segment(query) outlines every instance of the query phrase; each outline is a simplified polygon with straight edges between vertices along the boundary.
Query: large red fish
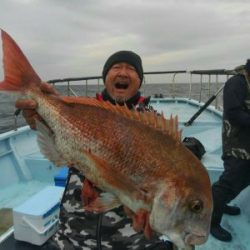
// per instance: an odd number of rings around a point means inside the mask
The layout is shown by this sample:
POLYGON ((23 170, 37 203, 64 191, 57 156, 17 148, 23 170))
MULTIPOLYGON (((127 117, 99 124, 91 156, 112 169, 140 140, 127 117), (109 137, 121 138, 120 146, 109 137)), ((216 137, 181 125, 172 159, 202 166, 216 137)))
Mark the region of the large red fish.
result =
POLYGON ((122 204, 129 208, 133 213, 133 225, 138 230, 144 230, 145 236, 150 237, 152 230, 167 236, 181 249, 191 249, 193 245, 203 244, 208 238, 212 208, 212 200, 209 177, 206 170, 198 159, 187 149, 182 145, 176 119, 166 119, 153 113, 141 113, 129 110, 125 107, 116 106, 90 98, 81 98, 67 97, 44 94, 40 89, 41 80, 17 45, 7 33, 2 30, 4 72, 5 78, 0 84, 0 91, 16 92, 20 93, 26 97, 34 99, 38 104, 37 111, 47 124, 37 123, 38 141, 42 152, 47 158, 58 166, 64 164, 73 165, 84 173, 87 179, 99 188, 107 192, 99 196, 93 196, 91 202, 85 207, 92 211, 106 211, 122 204))

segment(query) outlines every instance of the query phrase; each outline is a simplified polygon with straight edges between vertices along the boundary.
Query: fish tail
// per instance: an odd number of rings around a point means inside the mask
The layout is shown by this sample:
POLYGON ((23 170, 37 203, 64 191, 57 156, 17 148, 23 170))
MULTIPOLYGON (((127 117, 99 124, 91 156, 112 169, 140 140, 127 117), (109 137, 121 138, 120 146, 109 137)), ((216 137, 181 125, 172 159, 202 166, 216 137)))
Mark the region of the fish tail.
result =
POLYGON ((17 92, 25 92, 26 89, 30 88, 31 85, 40 85, 41 80, 37 74, 32 67, 28 60, 14 40, 3 30, 1 30, 3 57, 4 80, 0 84, 0 91, 17 92))

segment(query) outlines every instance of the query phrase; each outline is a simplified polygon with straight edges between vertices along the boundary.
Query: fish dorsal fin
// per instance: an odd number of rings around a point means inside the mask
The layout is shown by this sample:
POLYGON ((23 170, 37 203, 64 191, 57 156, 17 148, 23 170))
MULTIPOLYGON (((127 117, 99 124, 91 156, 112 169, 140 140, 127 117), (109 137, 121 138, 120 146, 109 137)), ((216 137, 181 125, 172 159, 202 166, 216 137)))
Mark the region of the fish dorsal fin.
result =
POLYGON ((172 114, 169 119, 166 119, 163 114, 164 113, 159 114, 155 112, 147 112, 149 111, 141 112, 134 109, 130 110, 126 105, 120 106, 122 105, 114 105, 107 101, 101 101, 94 98, 86 97, 70 97, 64 96, 60 97, 65 103, 70 104, 80 104, 94 106, 109 110, 124 117, 141 122, 162 132, 163 133, 170 135, 177 139, 177 141, 181 141, 181 132, 178 128, 178 116, 173 117, 172 114))
POLYGON ((28 60, 14 40, 8 35, 5 31, 1 30, 2 41, 3 53, 3 59, 4 77, 4 81, 1 85, 1 88, 3 88, 7 91, 24 90, 24 86, 32 82, 39 83, 41 82, 41 80, 31 65, 28 60))

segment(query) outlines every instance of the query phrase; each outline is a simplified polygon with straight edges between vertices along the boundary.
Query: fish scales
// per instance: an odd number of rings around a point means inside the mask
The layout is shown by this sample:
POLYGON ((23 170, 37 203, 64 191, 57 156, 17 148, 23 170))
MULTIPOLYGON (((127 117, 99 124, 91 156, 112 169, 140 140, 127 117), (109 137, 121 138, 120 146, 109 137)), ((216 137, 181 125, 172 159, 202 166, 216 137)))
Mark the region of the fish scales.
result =
MULTIPOLYGON (((67 106, 56 103, 50 107, 48 105, 44 105, 44 101, 36 100, 40 106, 45 106, 42 111, 38 110, 38 111, 47 122, 50 128, 58 133, 64 132, 65 141, 68 141, 69 144, 73 144, 77 142, 77 147, 86 150, 91 150, 91 152, 101 157, 112 159, 110 164, 115 168, 129 175, 143 175, 147 170, 149 174, 144 177, 146 178, 151 176, 162 177, 166 170, 165 166, 158 164, 161 160, 155 156, 159 152, 160 139, 156 145, 150 145, 151 148, 157 148, 149 154, 143 157, 143 153, 148 147, 143 141, 147 141, 147 137, 155 136, 154 133, 159 133, 159 137, 161 138, 162 134, 145 126, 145 130, 138 122, 121 117, 100 108, 94 107, 82 107, 82 105, 71 105, 67 106), (78 138, 78 140, 72 143, 70 138, 78 138), (140 133, 142 129, 145 133, 140 133), (112 131, 112 135, 111 137, 110 131, 112 131), (123 163, 120 159, 124 159, 123 163), (137 122, 136 126, 133 124, 137 122), (114 149, 117 151, 114 153, 114 149), (55 109, 52 113, 51 111, 55 109)), ((57 146, 60 151, 62 143, 57 146)), ((162 140, 163 144, 167 140, 162 140)), ((61 155, 65 154, 62 150, 61 155)), ((169 158, 169 153, 166 157, 169 158)), ((71 160, 75 158, 72 156, 71 160)), ((164 156, 162 153, 160 156, 164 156)))
MULTIPOLYGON (((80 148, 84 150, 91 150, 92 153, 106 159, 106 158, 111 159, 110 164, 115 168, 127 175, 143 181, 143 175, 146 177, 154 176, 159 169, 155 160, 155 157, 146 157, 147 165, 143 164, 146 158, 142 156, 141 148, 145 148, 144 142, 145 138, 150 136, 150 128, 147 127, 145 135, 143 134, 141 139, 136 140, 137 136, 141 130, 141 123, 138 127, 132 125, 138 122, 120 117, 112 113, 103 111, 101 108, 93 107, 88 107, 82 108, 82 105, 70 105, 66 106, 58 102, 52 98, 39 98, 35 97, 31 94, 30 96, 38 102, 38 106, 44 108, 39 108, 38 111, 45 120, 49 126, 55 133, 61 135, 54 138, 58 138, 56 142, 58 150, 62 155, 67 155, 67 161, 73 163, 76 156, 76 153, 80 148), (122 135, 126 135, 124 139, 117 139, 122 135), (116 153, 112 152, 112 148, 116 148, 116 153), (88 127, 84 128, 85 124, 89 124, 88 127), (66 150, 66 146, 61 145, 68 145, 68 150, 66 150), (149 174, 145 175, 148 168, 149 174), (113 131, 111 136, 109 131, 113 131), (120 159, 124 159, 123 163, 120 159), (137 169, 133 167, 137 165, 137 169), (103 121, 100 125, 100 120, 103 121), (129 125, 126 123, 132 123, 129 125), (73 141, 69 138, 73 138, 73 141)), ((163 174, 159 171, 158 177, 160 178, 163 174)), ((80 169, 84 172, 84 168, 80 169)))
POLYGON ((37 101, 38 105, 37 111, 45 121, 46 125, 37 120, 38 140, 39 146, 46 157, 57 165, 67 164, 78 168, 92 182, 101 189, 110 193, 109 197, 105 193, 86 206, 89 210, 103 212, 121 204, 125 205, 129 209, 135 213, 132 217, 135 227, 143 230, 146 237, 150 236, 151 229, 160 234, 166 235, 181 249, 192 249, 193 245, 203 244, 208 239, 211 216, 213 205, 210 181, 207 171, 198 159, 181 143, 178 128, 178 120, 174 118, 166 119, 153 113, 146 113, 141 114, 135 111, 130 111, 125 107, 116 106, 88 98, 78 98, 66 97, 44 94, 40 89, 41 80, 34 70, 29 62, 15 42, 6 32, 2 31, 4 72, 5 78, 0 84, 0 91, 16 92, 27 96, 37 101))

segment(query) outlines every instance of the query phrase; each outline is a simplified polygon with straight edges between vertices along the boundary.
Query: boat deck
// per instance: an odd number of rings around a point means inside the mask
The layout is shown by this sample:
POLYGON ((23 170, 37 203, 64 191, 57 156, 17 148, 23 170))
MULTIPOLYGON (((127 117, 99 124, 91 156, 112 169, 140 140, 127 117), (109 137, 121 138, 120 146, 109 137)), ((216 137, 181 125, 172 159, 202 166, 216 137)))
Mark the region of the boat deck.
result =
POLYGON ((5 239, 0 245, 0 250, 37 250, 41 249, 41 246, 38 246, 30 244, 29 243, 15 240, 14 235, 15 234, 11 233, 8 238, 5 239))
POLYGON ((166 118, 170 117, 172 115, 177 115, 179 122, 179 126, 182 131, 182 137, 194 137, 198 139, 203 145, 207 153, 203 156, 202 161, 206 168, 215 171, 221 171, 223 168, 223 163, 221 159, 221 154, 222 150, 221 145, 221 112, 211 107, 204 112, 195 120, 191 126, 183 126, 197 111, 197 107, 199 107, 203 104, 197 102, 193 100, 189 100, 185 98, 181 98, 171 99, 172 98, 156 99, 152 98, 151 105, 159 112, 163 111, 166 118))
MULTIPOLYGON (((41 156, 35 141, 35 133, 26 129, 20 129, 14 137, 10 139, 0 137, 0 152, 3 156, 0 163, 3 167, 1 171, 11 174, 12 178, 7 181, 13 185, 7 185, 5 178, 2 173, 0 177, 1 188, 0 190, 0 201, 6 194, 5 199, 9 197, 8 191, 12 191, 10 186, 16 185, 20 185, 23 181, 27 181, 25 187, 18 186, 17 191, 20 193, 14 193, 16 197, 33 188, 28 187, 28 183, 39 181, 43 184, 48 185, 53 181, 52 177, 55 173, 55 170, 48 161, 41 156), (22 164, 19 168, 14 160, 14 156, 18 158, 22 164), (9 163, 12 163, 13 168, 10 173, 9 163), (5 192, 1 192, 5 188, 5 192)), ((194 137, 200 140, 205 148, 206 152, 202 159, 203 164, 208 170, 211 182, 216 181, 223 170, 223 163, 221 159, 221 113, 212 107, 209 108, 198 117, 191 126, 185 127, 184 125, 197 110, 201 105, 200 103, 182 98, 178 98, 174 99, 170 98, 152 98, 151 103, 154 108, 164 112, 165 117, 169 117, 171 114, 178 115, 182 131, 183 137, 194 137)), ((221 242, 210 236, 208 241, 204 245, 195 247, 196 249, 203 250, 250 250, 250 241, 248 236, 248 231, 250 227, 250 190, 246 189, 240 196, 231 203, 236 204, 242 209, 242 214, 238 216, 234 216, 224 215, 222 225, 231 232, 233 237, 233 241, 229 243, 221 242)), ((40 247, 31 245, 27 243, 22 243, 14 240, 11 228, 7 237, 0 237, 0 250, 21 250, 40 249, 40 247)), ((14 206, 21 201, 15 200, 12 205, 6 203, 4 206, 0 204, 0 208, 3 207, 14 206)), ((26 199, 30 194, 26 197, 21 198, 26 199)))
MULTIPOLYGON (((212 236, 210 234, 208 241, 204 245, 194 248, 197 250, 249 250, 250 248, 249 230, 250 226, 249 215, 244 214, 244 213, 238 216, 233 216, 225 215, 223 216, 222 225, 223 227, 231 232, 233 239, 231 242, 223 242, 219 241, 212 236)), ((245 205, 235 201, 234 200, 233 204, 237 204, 241 207, 245 205)))
MULTIPOLYGON (((160 112, 162 110, 165 116, 169 118, 171 114, 178 115, 178 117, 182 131, 183 137, 190 136, 197 138, 201 141, 205 148, 206 152, 202 159, 204 166, 208 169, 211 182, 217 181, 223 169, 223 163, 221 159, 222 148, 221 147, 221 112, 211 107, 204 112, 195 120, 191 126, 185 128, 184 123, 188 121, 197 111, 197 106, 203 105, 195 101, 191 101, 184 98, 177 98, 174 100, 170 98, 166 98, 162 99, 152 99, 151 103, 154 108, 160 112)), ((241 208, 242 214, 238 216, 223 215, 222 225, 232 233, 233 238, 232 242, 228 243, 219 241, 210 235, 208 240, 205 245, 195 247, 195 249, 202 250, 250 250, 250 240, 248 235, 250 226, 250 187, 243 191, 236 199, 232 201, 232 204, 239 206, 241 208)))

